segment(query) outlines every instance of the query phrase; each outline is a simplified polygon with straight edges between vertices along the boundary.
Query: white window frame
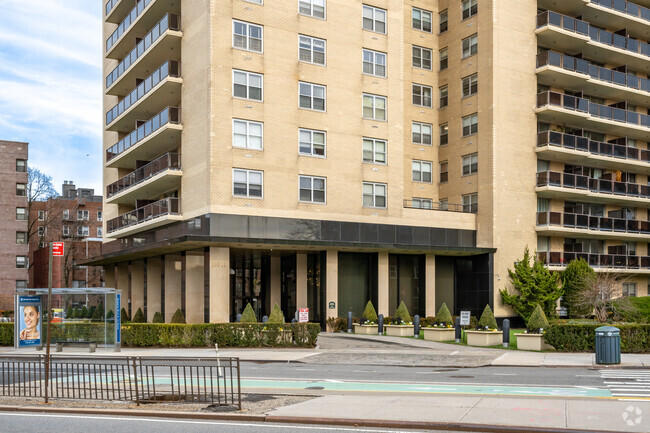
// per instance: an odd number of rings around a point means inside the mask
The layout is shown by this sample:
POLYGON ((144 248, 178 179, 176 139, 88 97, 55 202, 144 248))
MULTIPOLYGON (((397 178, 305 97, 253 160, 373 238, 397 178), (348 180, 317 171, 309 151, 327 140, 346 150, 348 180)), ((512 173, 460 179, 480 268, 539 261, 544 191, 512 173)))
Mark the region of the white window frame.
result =
POLYGON ((62 228, 62 235, 65 236, 69 236, 70 234, 70 229, 69 225, 63 225, 62 228))
POLYGON ((468 58, 472 56, 477 54, 478 50, 478 34, 476 33, 466 38, 462 39, 461 44, 462 59, 468 58), (464 46, 467 44, 467 47, 464 46))
POLYGON ((462 97, 464 98, 472 96, 478 93, 478 72, 469 76, 462 78, 462 97))
POLYGON ((103 236, 103 227, 99 226, 101 227, 97 227, 97 232, 96 234, 98 238, 104 237, 103 236))
POLYGON ((362 12, 362 28, 365 30, 371 31, 376 33, 385 34, 387 33, 387 10, 364 4, 362 12), (377 30, 377 23, 383 23, 384 27, 383 31, 377 30), (370 21, 372 25, 370 27, 366 26, 366 20, 370 21), (383 14, 383 22, 377 16, 383 14), (366 17, 367 13, 371 13, 371 17, 366 17))
POLYGON ((478 13, 478 0, 463 0, 461 4, 462 15, 462 20, 468 19, 474 16, 478 13))
POLYGON ((411 135, 412 143, 415 144, 427 146, 432 146, 432 142, 433 136, 432 137, 433 125, 428 123, 412 121, 412 133, 411 135), (428 134, 424 131, 427 127, 429 130, 428 134), (428 143, 426 142, 425 137, 429 137, 428 143))
POLYGON ((471 154, 462 156, 462 176, 469 176, 478 173, 478 153, 471 154))
POLYGON ((366 137, 362 137, 362 162, 370 164, 387 165, 387 141, 382 139, 378 139, 366 137), (383 144, 384 150, 383 152, 377 150, 377 144, 383 144), (372 152, 372 157, 367 159, 366 154, 367 152, 372 152), (365 149, 368 144, 372 149, 365 149), (380 156, 383 155, 383 161, 377 156, 380 156))
POLYGON ((27 196, 27 187, 25 183, 16 183, 16 196, 23 196, 21 197, 27 196))
POLYGON ((302 203, 319 204, 323 205, 326 204, 327 190, 327 181, 325 177, 305 175, 299 175, 298 201, 302 203), (314 180, 318 180, 323 182, 323 201, 318 201, 314 199, 314 192, 316 191, 314 188, 314 180), (302 191, 308 189, 303 187, 303 180, 309 181, 310 200, 304 200, 302 197, 302 191))
POLYGON ((439 183, 441 184, 448 183, 449 179, 449 164, 447 160, 443 161, 439 161, 439 183), (445 175, 443 180, 443 174, 445 175), (443 170, 444 167, 444 172, 443 170))
POLYGON ((263 123, 261 122, 232 118, 232 147, 237 148, 253 150, 263 150, 263 137, 264 133, 263 128, 263 123), (259 136, 251 134, 251 126, 259 127, 260 131, 260 135, 259 136), (241 146, 237 144, 236 136, 241 136, 245 141, 245 145, 241 146), (259 147, 255 147, 251 145, 251 138, 259 138, 259 147), (236 132, 236 125, 242 125, 245 129, 245 133, 240 133, 236 132))
POLYGON ((412 160, 412 181, 420 183, 432 183, 433 166, 431 161, 416 160, 412 160), (426 180, 425 176, 428 172, 428 180, 426 180), (419 179, 416 178, 419 177, 419 179))
POLYGON ((444 146, 448 144, 449 142, 449 128, 448 123, 444 123, 439 125, 439 144, 440 146, 444 146), (443 137, 445 137, 446 138, 444 144, 443 141, 443 137), (445 131, 444 135, 443 131, 445 131))
POLYGON ((17 231, 16 234, 16 244, 21 244, 19 245, 27 244, 27 232, 23 231, 17 231))
POLYGON ((321 112, 326 112, 327 105, 326 96, 326 86, 307 82, 299 81, 299 96, 299 108, 309 110, 321 112), (314 108, 314 99, 323 99, 323 109, 314 108), (323 98, 316 98, 314 95, 316 90, 322 90, 323 98), (304 106, 302 105, 303 97, 309 98, 309 107, 304 106), (303 94, 303 89, 307 87, 308 86, 309 90, 309 94, 303 94))
POLYGON ((313 37, 305 35, 299 34, 298 41, 298 49, 299 55, 298 57, 300 62, 313 64, 316 65, 326 66, 326 40, 313 37), (322 62, 314 61, 314 54, 322 52, 323 60, 322 62), (303 52, 309 52, 309 59, 305 60, 303 57, 303 52))
POLYGON ((362 73, 366 75, 376 76, 377 77, 386 78, 387 68, 387 57, 386 53, 384 53, 364 48, 362 51, 362 73), (367 60, 367 55, 370 56, 370 61, 367 60), (377 72, 381 72, 381 68, 383 68, 383 74, 377 72), (369 68, 365 67, 369 64, 369 68), (383 58, 383 64, 381 63, 383 58), (366 69, 370 69, 369 71, 366 69))
POLYGON ((432 87, 416 83, 412 83, 412 104, 416 106, 427 108, 432 108, 432 87), (419 91, 419 96, 415 93, 419 91), (428 90, 428 96, 426 95, 428 90))
POLYGON ((89 211, 87 210, 77 210, 77 221, 81 221, 84 220, 88 221, 89 219, 89 211))
POLYGON ((366 93, 362 93, 362 118, 371 120, 380 121, 384 122, 387 121, 387 97, 383 96, 366 93), (384 108, 383 112, 384 114, 383 118, 377 118, 377 100, 383 100, 384 104, 384 108), (368 97, 372 102, 371 106, 367 107, 372 109, 372 117, 367 117, 364 112, 366 107, 364 104, 368 97))
POLYGON ((40 221, 44 221, 45 219, 45 211, 43 210, 39 210, 38 213, 38 220, 40 221))
POLYGON ((254 101, 259 102, 263 102, 263 95, 264 91, 263 87, 263 74, 259 74, 243 70, 233 69, 232 80, 233 84, 232 91, 233 98, 254 101), (250 93, 251 88, 257 88, 250 85, 251 77, 259 78, 260 82, 260 99, 254 99, 250 97, 250 93), (246 96, 244 97, 235 95, 235 85, 245 86, 246 90, 246 96), (245 84, 240 84, 236 83, 235 78, 238 74, 245 76, 245 84))
POLYGON ((448 69, 449 65, 448 54, 448 47, 444 47, 439 50, 439 70, 442 71, 448 69), (444 68, 443 65, 443 60, 444 62, 444 68))
POLYGON ((97 211, 97 221, 103 221, 103 216, 102 211, 97 211))
POLYGON ((264 180, 263 171, 235 168, 233 168, 232 173, 232 193, 233 197, 238 198, 259 199, 263 199, 264 191, 264 180), (246 175, 246 194, 235 194, 235 177, 236 173, 242 173, 246 175), (251 174, 258 174, 260 177, 260 196, 250 195, 251 187, 251 174))
POLYGON ((298 10, 300 15, 309 16, 314 18, 326 20, 326 0, 298 0, 298 10), (315 6, 322 6, 318 3, 322 3, 323 15, 322 17, 316 14, 315 6), (309 13, 305 13, 301 8, 301 5, 309 5, 309 13))
POLYGON ((70 211, 68 209, 64 209, 63 212, 62 216, 64 220, 69 220, 70 218, 70 211))
POLYGON ((42 237, 45 235, 45 227, 43 226, 38 226, 37 229, 37 236, 42 237))
POLYGON ((80 237, 88 237, 89 235, 89 227, 87 226, 77 226, 77 236, 80 237))
POLYGON ((469 212, 476 213, 478 210, 478 193, 467 194, 462 196, 463 206, 463 212, 469 212))
POLYGON ((239 20, 232 20, 232 44, 233 48, 246 51, 263 54, 263 26, 239 20), (251 31, 255 28, 259 29, 260 37, 258 38, 252 38, 251 31), (243 26, 245 35, 236 33, 236 26, 238 25, 243 26), (253 40, 259 40, 259 49, 250 48, 253 40), (245 42, 244 46, 236 44, 236 38, 242 38, 245 42))
POLYGON ((413 29, 429 33, 432 33, 433 19, 433 15, 431 11, 426 10, 414 7, 412 9, 412 27, 413 29), (418 19, 420 25, 416 27, 416 13, 419 13, 420 17, 418 19), (425 19, 425 15, 428 15, 428 22, 429 26, 427 30, 425 24, 426 20, 425 19))
POLYGON ((388 192, 386 183, 368 182, 362 182, 362 206, 368 208, 374 208, 387 209, 387 194, 388 192), (378 206, 377 204, 377 197, 384 197, 384 206, 378 206), (383 187, 384 191, 384 195, 378 195, 377 190, 383 187), (371 198, 372 204, 366 204, 365 199, 367 196, 371 198), (371 190, 370 194, 366 194, 365 190, 368 189, 365 187, 371 187, 371 190))
POLYGON ((478 133, 478 113, 474 113, 467 116, 462 117, 462 136, 465 137, 473 135, 478 133))
POLYGON ((424 47, 413 45, 412 48, 412 66, 416 68, 427 70, 432 70, 432 50, 424 47), (425 64, 425 60, 424 53, 428 53, 428 68, 425 64), (416 59, 420 59, 419 60, 420 65, 416 64, 416 59), (419 50, 419 56, 415 54, 419 50))
POLYGON ((448 9, 439 12, 439 35, 448 31, 448 25, 449 21, 448 14, 448 9), (444 29, 443 26, 443 22, 444 24, 444 29))
POLYGON ((415 197, 411 199, 412 206, 413 208, 430 210, 433 208, 432 203, 433 203, 432 199, 426 198, 417 198, 415 197))
POLYGON ((635 282, 625 282, 623 283, 622 284, 622 296, 625 297, 637 297, 637 283, 635 282))
POLYGON ((19 269, 28 269, 29 267, 29 260, 28 256, 27 256, 20 255, 16 256, 16 268, 19 269))
MULTIPOLYGON (((299 128, 299 155, 309 156, 313 157, 322 158, 326 158, 327 150, 327 135, 326 131, 317 130, 304 128, 299 128), (315 150, 315 145, 314 138, 315 134, 322 135, 323 139, 323 155, 318 154, 315 150), (309 145, 310 151, 305 153, 303 150, 303 144, 309 145), (309 133, 309 141, 304 141, 302 137, 309 133)), ((316 143, 317 146, 320 146, 320 143, 316 143)))
POLYGON ((16 220, 19 221, 23 221, 28 220, 28 212, 27 208, 23 207, 16 207, 16 220), (19 213, 19 209, 22 209, 23 212, 22 215, 19 213), (21 218, 18 217, 20 216, 21 218))
POLYGON ((449 96, 448 85, 444 85, 439 88, 439 108, 441 109, 447 107, 449 104, 449 96))

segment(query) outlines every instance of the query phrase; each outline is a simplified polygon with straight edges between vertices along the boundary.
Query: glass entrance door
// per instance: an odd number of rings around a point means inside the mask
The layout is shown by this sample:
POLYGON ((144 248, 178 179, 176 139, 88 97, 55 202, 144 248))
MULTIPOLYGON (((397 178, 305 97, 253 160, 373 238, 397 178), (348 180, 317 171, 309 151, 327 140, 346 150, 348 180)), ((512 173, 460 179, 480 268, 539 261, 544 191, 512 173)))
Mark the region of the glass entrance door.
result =
POLYGON ((242 314, 248 303, 250 303, 256 315, 258 322, 261 322, 263 316, 270 314, 266 301, 268 292, 270 288, 270 259, 268 253, 261 251, 241 251, 231 250, 230 263, 231 274, 230 276, 231 300, 232 304, 230 321, 235 323, 237 314, 242 314))

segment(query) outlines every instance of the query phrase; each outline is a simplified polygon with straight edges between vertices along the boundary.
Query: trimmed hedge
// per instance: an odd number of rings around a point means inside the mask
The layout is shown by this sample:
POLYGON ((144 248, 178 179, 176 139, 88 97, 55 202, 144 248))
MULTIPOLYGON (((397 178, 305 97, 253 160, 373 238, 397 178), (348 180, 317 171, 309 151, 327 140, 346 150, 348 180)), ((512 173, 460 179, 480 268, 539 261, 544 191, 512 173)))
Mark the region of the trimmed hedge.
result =
MULTIPOLYGON (((558 351, 571 352, 595 352, 595 329, 604 324, 558 324, 550 326, 544 336, 546 343, 555 347, 558 351)), ((621 343, 621 352, 626 353, 645 353, 650 352, 650 325, 640 324, 613 324, 613 326, 620 329, 621 343)))
POLYGON ((14 322, 0 322, 0 346, 14 346, 14 322))

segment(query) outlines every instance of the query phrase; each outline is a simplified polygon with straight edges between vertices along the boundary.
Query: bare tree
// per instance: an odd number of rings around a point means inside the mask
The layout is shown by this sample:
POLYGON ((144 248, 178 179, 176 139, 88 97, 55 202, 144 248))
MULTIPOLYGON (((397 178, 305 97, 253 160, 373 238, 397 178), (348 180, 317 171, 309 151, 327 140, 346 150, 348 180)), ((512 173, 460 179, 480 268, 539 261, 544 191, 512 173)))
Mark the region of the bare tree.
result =
MULTIPOLYGON (((27 235, 28 243, 33 237, 38 235, 38 227, 43 227, 44 231, 48 225, 58 217, 62 211, 57 200, 48 200, 59 196, 53 185, 51 176, 47 175, 36 168, 28 167, 28 173, 27 193, 28 199, 28 228, 27 235), (32 214, 36 209, 36 202, 45 202, 43 218, 39 220, 38 215, 32 214)), ((42 233, 39 237, 43 237, 42 233)))
POLYGON ((577 308, 587 310, 592 309, 596 320, 601 323, 606 322, 611 312, 615 319, 632 308, 632 304, 620 299, 622 295, 621 285, 629 278, 620 274, 603 272, 585 276, 573 298, 577 308))

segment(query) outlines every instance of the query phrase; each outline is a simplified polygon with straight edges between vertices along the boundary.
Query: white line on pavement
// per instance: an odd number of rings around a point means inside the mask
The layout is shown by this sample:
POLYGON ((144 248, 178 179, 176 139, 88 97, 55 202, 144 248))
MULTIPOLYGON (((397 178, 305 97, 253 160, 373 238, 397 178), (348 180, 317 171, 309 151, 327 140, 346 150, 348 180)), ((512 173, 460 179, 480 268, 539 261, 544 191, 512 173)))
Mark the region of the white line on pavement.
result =
POLYGON ((459 351, 457 350, 449 354, 451 355, 455 355, 459 353, 459 351))
POLYGON ((495 376, 515 376, 518 374, 500 373, 494 373, 495 376))

